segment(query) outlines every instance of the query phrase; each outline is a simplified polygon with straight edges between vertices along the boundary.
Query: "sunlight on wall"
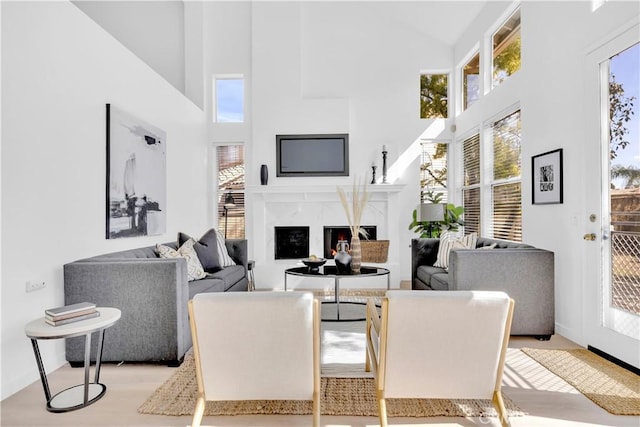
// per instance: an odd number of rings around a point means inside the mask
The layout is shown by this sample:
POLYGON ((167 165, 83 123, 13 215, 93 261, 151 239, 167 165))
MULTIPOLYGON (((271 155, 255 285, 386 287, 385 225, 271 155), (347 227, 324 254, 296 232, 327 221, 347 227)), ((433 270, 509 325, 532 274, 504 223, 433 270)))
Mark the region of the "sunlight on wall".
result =
POLYGON ((591 11, 594 12, 598 9, 605 3, 608 1, 606 0, 591 0, 591 11))
POLYGON ((421 141, 427 139, 438 139, 445 129, 445 119, 435 119, 414 141, 406 150, 399 155, 397 160, 388 168, 388 182, 393 183, 400 179, 402 175, 413 161, 421 155, 421 141))

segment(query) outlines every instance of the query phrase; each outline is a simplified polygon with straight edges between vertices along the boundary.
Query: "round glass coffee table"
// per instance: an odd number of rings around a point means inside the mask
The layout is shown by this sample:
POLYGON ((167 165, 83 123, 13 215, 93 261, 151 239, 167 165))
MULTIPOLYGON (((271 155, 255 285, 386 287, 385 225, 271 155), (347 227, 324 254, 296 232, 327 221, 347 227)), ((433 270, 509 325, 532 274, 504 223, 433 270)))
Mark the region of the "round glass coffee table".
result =
POLYGON ((365 320, 365 317, 345 317, 340 315, 340 304, 354 304, 365 305, 367 303, 350 301, 340 301, 339 293, 340 289, 340 281, 344 279, 354 279, 370 278, 376 276, 386 276, 387 280, 387 289, 390 289, 390 271, 385 268, 378 267, 362 266, 359 273, 355 273, 349 270, 345 272, 339 271, 335 265, 327 265, 320 267, 317 271, 313 271, 308 267, 296 267, 285 270, 285 281, 284 288, 287 292, 287 278, 289 275, 296 276, 301 276, 307 278, 334 278, 334 283, 335 295, 333 301, 323 301, 323 304, 336 304, 336 314, 335 318, 323 318, 322 321, 360 321, 365 320))

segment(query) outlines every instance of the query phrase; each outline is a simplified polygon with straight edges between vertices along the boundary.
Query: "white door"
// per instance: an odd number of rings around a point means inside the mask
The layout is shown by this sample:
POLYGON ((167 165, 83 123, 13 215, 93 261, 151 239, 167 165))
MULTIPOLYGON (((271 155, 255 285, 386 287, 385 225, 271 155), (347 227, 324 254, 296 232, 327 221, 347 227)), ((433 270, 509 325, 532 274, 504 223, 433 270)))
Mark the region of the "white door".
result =
POLYGON ((589 127, 586 162, 586 204, 584 246, 585 295, 584 334, 586 344, 636 367, 640 367, 640 140, 638 131, 640 92, 638 78, 640 74, 639 61, 640 56, 639 29, 637 23, 588 54, 587 63, 589 75, 586 89, 589 102, 586 112, 589 118, 585 121, 589 127))

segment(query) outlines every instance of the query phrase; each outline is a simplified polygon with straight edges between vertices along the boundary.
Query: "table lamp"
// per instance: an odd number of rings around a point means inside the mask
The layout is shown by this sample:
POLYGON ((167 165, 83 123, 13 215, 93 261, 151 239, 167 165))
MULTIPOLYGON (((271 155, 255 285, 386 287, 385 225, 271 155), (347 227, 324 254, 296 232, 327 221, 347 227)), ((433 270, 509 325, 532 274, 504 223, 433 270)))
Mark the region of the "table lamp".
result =
POLYGON ((433 222, 439 222, 444 220, 445 206, 444 204, 434 203, 424 203, 419 206, 418 210, 419 214, 419 220, 422 222, 428 222, 428 236, 433 237, 433 222))

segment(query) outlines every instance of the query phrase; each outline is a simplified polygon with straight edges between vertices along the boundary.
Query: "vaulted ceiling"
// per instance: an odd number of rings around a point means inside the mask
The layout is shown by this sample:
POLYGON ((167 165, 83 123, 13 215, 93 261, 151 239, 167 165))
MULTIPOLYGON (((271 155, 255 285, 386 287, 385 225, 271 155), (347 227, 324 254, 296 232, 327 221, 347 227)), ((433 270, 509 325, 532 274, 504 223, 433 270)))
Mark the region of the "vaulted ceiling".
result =
POLYGON ((378 1, 370 2, 371 9, 390 19, 392 19, 450 45, 454 44, 473 21, 488 1, 447 1, 425 0, 423 1, 378 1))

